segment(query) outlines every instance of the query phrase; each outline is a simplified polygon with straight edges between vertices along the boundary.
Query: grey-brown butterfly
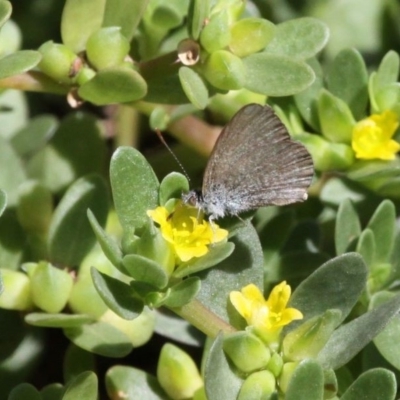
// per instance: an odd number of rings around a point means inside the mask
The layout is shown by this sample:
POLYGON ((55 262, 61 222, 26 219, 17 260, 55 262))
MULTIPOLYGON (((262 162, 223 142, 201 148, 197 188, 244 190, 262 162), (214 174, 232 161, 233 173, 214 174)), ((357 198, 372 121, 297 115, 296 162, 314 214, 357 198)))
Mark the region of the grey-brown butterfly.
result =
POLYGON ((199 207, 213 220, 228 215, 237 215, 243 212, 270 205, 284 205, 307 200, 307 190, 311 183, 314 172, 312 158, 303 145, 291 139, 286 128, 270 107, 256 104, 249 104, 238 111, 228 124, 224 128, 218 138, 206 167, 201 191, 192 191, 183 195, 183 201, 199 207))

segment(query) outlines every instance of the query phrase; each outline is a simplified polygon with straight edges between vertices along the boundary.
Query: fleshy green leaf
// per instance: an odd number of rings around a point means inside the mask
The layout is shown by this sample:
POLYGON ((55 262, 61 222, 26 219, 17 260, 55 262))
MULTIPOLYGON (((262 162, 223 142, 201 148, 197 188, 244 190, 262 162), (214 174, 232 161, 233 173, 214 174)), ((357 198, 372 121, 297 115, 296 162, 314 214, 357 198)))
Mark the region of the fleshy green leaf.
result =
POLYGON ((313 83, 315 75, 312 69, 304 62, 295 60, 285 56, 263 53, 255 53, 243 59, 245 70, 245 88, 258 93, 270 96, 289 96, 301 92, 313 83))
POLYGON ((91 79, 82 85, 78 90, 79 96, 86 100, 91 102, 96 105, 105 105, 115 103, 120 103, 137 101, 145 96, 147 92, 147 86, 146 82, 140 74, 134 70, 126 67, 112 67, 100 71, 91 79))
POLYGON ((126 366, 117 365, 108 370, 106 376, 106 387, 109 398, 117 398, 121 392, 130 399, 163 400, 168 400, 168 397, 163 390, 155 377, 138 369, 126 366))
POLYGON ((149 220, 145 211, 157 208, 158 203, 158 194, 159 184, 155 174, 151 167, 141 153, 134 149, 129 147, 120 147, 112 156, 110 167, 110 177, 115 207, 117 213, 121 224, 124 230, 127 235, 135 229, 141 227, 149 220))
POLYGON ((6 208, 7 204, 7 195, 4 191, 0 189, 0 216, 1 216, 6 208))
POLYGON ((68 339, 72 341, 74 344, 83 349, 105 357, 123 357, 130 353, 132 349, 132 343, 126 335, 116 328, 104 322, 95 322, 97 323, 88 324, 77 327, 65 328, 64 332, 68 339))
POLYGON ((70 381, 66 387, 65 392, 63 396, 63 400, 74 400, 78 399, 93 400, 98 400, 98 379, 95 373, 91 371, 86 371, 77 376, 70 381))
POLYGON ((359 120, 366 116, 368 100, 368 75, 365 63, 360 53, 354 49, 344 49, 337 55, 332 63, 326 76, 327 86, 330 92, 345 102, 350 108, 356 120, 359 120))
POLYGON ((88 219, 99 243, 104 253, 113 265, 120 269, 122 260, 122 252, 118 244, 115 239, 110 236, 104 231, 94 215, 90 209, 87 212, 88 219))
POLYGON ((59 328, 78 327, 86 323, 94 322, 90 316, 81 314, 60 314, 38 313, 30 313, 25 316, 25 322, 31 325, 35 326, 53 328, 59 328))
POLYGON ((15 151, 8 142, 0 136, 0 171, 2 171, 0 175, 0 187, 7 195, 7 205, 12 207, 16 205, 18 197, 18 186, 26 180, 26 175, 21 161, 15 151))
POLYGON ((301 400, 322 399, 324 391, 324 377, 322 368, 316 361, 309 359, 301 362, 294 371, 289 383, 288 388, 285 394, 285 400, 301 400))
POLYGON ((231 369, 223 349, 223 336, 221 333, 213 343, 210 349, 206 363, 204 372, 205 388, 208 400, 219 400, 223 399, 230 400, 236 399, 243 381, 231 369))
POLYGON ((239 228, 236 235, 231 239, 236 248, 232 254, 217 265, 210 269, 202 272, 198 275, 202 280, 202 285, 197 300, 201 301, 203 304, 226 321, 228 321, 227 302, 229 294, 232 290, 237 290, 251 283, 261 288, 263 287, 263 261, 262 250, 255 229, 249 224, 245 224, 239 228))
POLYGON ((58 126, 58 121, 53 115, 41 115, 31 120, 29 124, 19 131, 12 137, 11 142, 12 145, 16 151, 20 156, 26 156, 40 149, 53 134, 58 126))
POLYGON ((162 289, 167 285, 168 281, 168 277, 164 269, 157 263, 149 259, 139 255, 133 254, 127 254, 123 259, 123 264, 126 270, 131 277, 140 282, 144 282, 153 286, 162 289))
POLYGON ((368 224, 367 227, 371 229, 374 234, 376 245, 375 262, 380 263, 387 262, 390 258, 394 243, 395 233, 395 228, 396 212, 394 204, 389 200, 384 200, 376 210, 368 224))
POLYGON ((352 202, 348 198, 340 204, 336 219, 335 234, 335 238, 336 254, 339 255, 344 253, 349 250, 349 248, 352 244, 354 245, 355 241, 359 236, 361 232, 361 226, 359 218, 352 202))
POLYGON ((41 396, 39 392, 35 387, 30 384, 26 383, 22 383, 13 388, 8 397, 8 400, 27 400, 25 399, 34 400, 42 400, 41 396))
POLYGON ((313 83, 308 87, 304 90, 294 96, 294 100, 297 108, 301 115, 310 126, 317 131, 320 131, 319 118, 318 116, 317 101, 318 96, 323 86, 323 75, 322 68, 320 64, 314 57, 306 61, 309 66, 313 69, 315 75, 315 79, 313 83))
POLYGON ((305 60, 314 56, 323 49, 329 38, 329 30, 326 24, 320 20, 308 17, 302 17, 304 18, 293 19, 282 23, 276 26, 275 34, 271 43, 266 47, 265 51, 269 53, 294 58, 300 60, 305 60))
POLYGON ((171 308, 181 307, 185 305, 194 299, 200 289, 201 285, 199 278, 195 277, 190 277, 186 279, 171 287, 171 292, 163 304, 171 308))
POLYGON ((107 306, 114 312, 122 318, 127 320, 131 320, 139 316, 143 310, 144 304, 141 300, 134 298, 132 288, 127 284, 118 279, 112 277, 97 270, 96 268, 92 267, 91 271, 93 282, 97 291, 107 306))
POLYGON ((65 3, 62 16, 61 27, 62 42, 77 54, 85 49, 86 42, 89 36, 100 28, 102 24, 106 2, 106 0, 87 0, 83 1, 79 0, 67 0, 65 3))
POLYGON ((319 354, 317 359, 324 368, 329 368, 336 369, 344 365, 350 360, 363 348, 379 333, 383 330, 389 321, 398 313, 400 306, 400 296, 398 295, 392 299, 379 307, 368 312, 337 329, 332 335, 326 345, 319 354))
POLYGON ((231 34, 230 36, 229 18, 228 9, 222 9, 217 12, 211 15, 207 24, 203 28, 201 32, 200 38, 200 42, 204 49, 209 53, 226 48, 230 42, 231 34))
MULTIPOLYGON (((367 275, 367 269, 361 257, 355 253, 348 253, 332 259, 327 262, 319 268, 299 285, 294 292, 290 301, 290 306, 299 309, 304 315, 304 321, 314 316, 322 314, 328 309, 339 309, 342 313, 342 320, 344 320, 354 306, 365 287, 367 275)), ((289 329, 292 329, 302 322, 296 321, 291 324, 289 329)))
POLYGON ((376 73, 374 80, 374 92, 376 92, 380 89, 387 85, 398 82, 399 73, 400 59, 398 53, 392 50, 390 50, 383 58, 376 73))
POLYGON ((165 177, 162 181, 160 185, 160 204, 163 205, 171 198, 181 198, 182 194, 189 191, 189 184, 187 178, 183 175, 179 173, 173 172, 165 177))
POLYGON ((201 30, 203 29, 204 23, 209 16, 210 12, 210 0, 192 0, 190 4, 188 16, 188 30, 192 38, 196 40, 199 38, 201 30))
POLYGON ((10 18, 12 11, 12 6, 10 2, 8 1, 1 1, 0 4, 0 27, 2 27, 6 21, 10 18))
POLYGON ((102 27, 117 26, 121 27, 121 32, 127 39, 132 39, 137 27, 138 26, 147 7, 150 0, 136 0, 132 2, 131 0, 106 0, 103 23, 102 27))
POLYGON ((348 105, 342 100, 325 90, 322 90, 318 100, 318 108, 322 133, 329 140, 333 142, 346 143, 351 143, 352 133, 355 122, 350 109, 348 105))
POLYGON ((369 269, 374 261, 376 250, 376 243, 374 234, 371 229, 365 229, 361 234, 358 241, 356 251, 362 256, 365 263, 369 269))
POLYGON ((186 95, 192 104, 199 109, 203 109, 207 106, 208 100, 208 90, 204 82, 200 76, 195 71, 190 68, 186 67, 181 67, 179 70, 179 78, 183 89, 186 95))
POLYGON ((357 379, 347 390, 341 397, 341 400, 360 400, 361 398, 364 400, 394 400, 396 396, 397 385, 394 373, 386 369, 380 368, 376 368, 365 372, 358 377, 357 379))
POLYGON ((2 79, 28 71, 32 69, 37 66, 41 59, 41 55, 38 51, 28 50, 22 50, 11 54, 1 59, 0 60, 0 79, 2 79))
POLYGON ((59 383, 55 383, 47 385, 40 391, 42 398, 42 400, 62 400, 62 397, 64 393, 64 386, 59 383))
POLYGON ((95 236, 87 218, 87 209, 92 209, 101 225, 105 224, 108 211, 108 190, 102 178, 96 175, 89 175, 78 180, 68 189, 55 211, 49 231, 49 236, 48 241, 50 257, 54 263, 61 263, 62 265, 75 266, 79 265, 82 260, 91 248, 95 242, 95 236))

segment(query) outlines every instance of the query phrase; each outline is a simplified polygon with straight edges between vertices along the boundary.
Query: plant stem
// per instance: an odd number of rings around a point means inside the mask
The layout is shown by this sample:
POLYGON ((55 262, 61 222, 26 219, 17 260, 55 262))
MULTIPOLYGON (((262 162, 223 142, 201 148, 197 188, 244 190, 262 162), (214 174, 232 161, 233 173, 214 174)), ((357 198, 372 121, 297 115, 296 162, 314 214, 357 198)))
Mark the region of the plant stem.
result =
POLYGON ((178 308, 171 308, 172 311, 186 320, 209 337, 215 338, 221 330, 224 334, 237 332, 235 328, 223 320, 210 310, 204 306, 199 300, 194 300, 182 307, 178 308))

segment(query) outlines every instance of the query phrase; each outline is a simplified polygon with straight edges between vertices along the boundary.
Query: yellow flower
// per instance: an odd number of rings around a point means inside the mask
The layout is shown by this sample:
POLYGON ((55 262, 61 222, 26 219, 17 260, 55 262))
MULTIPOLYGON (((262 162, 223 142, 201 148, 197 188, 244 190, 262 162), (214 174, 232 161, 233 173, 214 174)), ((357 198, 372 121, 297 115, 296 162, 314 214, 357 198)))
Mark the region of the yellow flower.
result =
POLYGON ((228 231, 219 228, 217 224, 213 223, 212 225, 200 215, 198 210, 192 207, 188 207, 179 202, 174 211, 170 212, 164 207, 158 207, 154 210, 147 211, 147 213, 160 227, 162 235, 167 242, 170 243, 177 257, 180 261, 185 262, 195 257, 201 257, 208 253, 209 249, 209 245, 222 241, 228 236, 228 231))
POLYGON ((400 144, 394 140, 392 138, 399 125, 398 118, 394 112, 390 111, 386 111, 380 114, 374 114, 367 118, 358 122, 353 129, 352 142, 352 147, 356 154, 356 157, 362 159, 374 159, 391 160, 395 158, 395 154, 400 150, 400 144))
POLYGON ((235 308, 243 317, 246 321, 248 325, 253 327, 257 333, 264 337, 268 337, 269 333, 279 333, 282 327, 297 319, 302 319, 303 315, 299 310, 292 308, 286 308, 288 302, 291 294, 291 287, 284 281, 273 288, 267 301, 265 300, 261 291, 253 283, 241 289, 241 292, 236 291, 230 292, 230 299, 235 308))

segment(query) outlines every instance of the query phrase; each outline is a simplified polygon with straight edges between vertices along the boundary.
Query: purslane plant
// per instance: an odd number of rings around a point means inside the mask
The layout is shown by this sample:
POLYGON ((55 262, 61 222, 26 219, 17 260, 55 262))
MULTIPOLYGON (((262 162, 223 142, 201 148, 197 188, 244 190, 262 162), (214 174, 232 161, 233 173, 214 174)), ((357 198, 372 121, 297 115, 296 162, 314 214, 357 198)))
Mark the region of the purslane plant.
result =
MULTIPOLYGON (((295 138, 303 143, 312 155, 317 173, 309 201, 299 207, 259 210, 254 217, 228 218, 211 222, 200 211, 181 203, 181 195, 190 189, 186 178, 178 173, 163 174, 161 182, 144 156, 133 147, 118 147, 111 158, 109 175, 103 176, 106 148, 97 118, 81 111, 60 121, 50 116, 40 116, 23 125, 20 120, 24 106, 18 94, 11 95, 12 124, 4 124, 4 134, 0 134, 0 213, 0 304, 6 324, 5 339, 18 335, 0 365, 7 372, 19 369, 18 351, 33 338, 15 311, 23 312, 24 322, 33 327, 60 328, 72 344, 65 358, 65 385, 53 384, 39 391, 27 383, 13 388, 11 398, 95 399, 98 395, 98 377, 91 370, 93 354, 109 357, 122 357, 149 341, 154 332, 174 341, 199 345, 190 328, 195 327, 207 337, 201 368, 176 344, 163 345, 154 376, 134 367, 117 365, 109 369, 104 380, 109 398, 180 399, 345 399, 395 399, 396 391, 395 372, 400 368, 398 339, 400 301, 397 287, 399 246, 395 204, 374 194, 398 199, 398 93, 399 55, 390 50, 376 71, 369 73, 357 50, 341 50, 324 73, 316 56, 328 40, 328 28, 317 19, 305 17, 275 25, 241 0, 198 1, 89 1, 67 0, 64 5, 61 30, 62 43, 47 41, 37 50, 14 51, 0 59, 0 87, 64 94, 74 108, 87 101, 96 105, 125 104, 121 109, 138 110, 149 116, 151 127, 169 130, 181 139, 184 131, 191 146, 203 151, 211 145, 196 141, 193 128, 205 134, 212 128, 191 112, 207 108, 226 117, 246 103, 269 101, 295 138), (109 178, 113 203, 109 205, 109 178)), ((4 24, 11 15, 11 3, 0 0, 0 23, 4 24)), ((35 360, 34 348, 28 358, 35 360)))

